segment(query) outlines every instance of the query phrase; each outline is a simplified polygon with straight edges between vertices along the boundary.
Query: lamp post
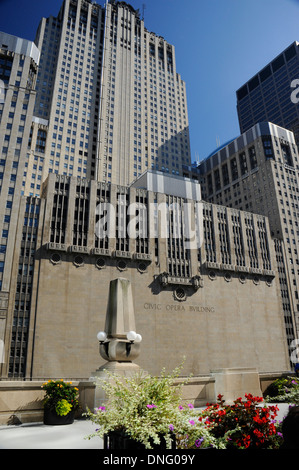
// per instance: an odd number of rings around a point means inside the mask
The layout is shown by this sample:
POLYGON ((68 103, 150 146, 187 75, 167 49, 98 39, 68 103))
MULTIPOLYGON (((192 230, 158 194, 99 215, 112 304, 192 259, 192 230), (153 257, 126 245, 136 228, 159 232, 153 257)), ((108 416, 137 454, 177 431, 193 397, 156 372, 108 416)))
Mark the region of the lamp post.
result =
POLYGON ((107 332, 101 331, 97 334, 97 338, 100 344, 100 354, 105 360, 112 361, 130 362, 134 359, 139 355, 139 344, 142 340, 142 336, 131 329, 126 335, 126 339, 110 337, 108 337, 107 332))
MULTIPOLYGON (((118 278, 110 282, 105 324, 104 330, 97 333, 97 339, 99 343, 99 350, 101 356, 106 362, 93 373, 89 380, 97 383, 99 379, 111 380, 109 373, 125 376, 126 375, 134 374, 140 370, 140 366, 132 362, 139 356, 142 337, 136 331, 131 283, 128 279, 118 278)), ((103 388, 100 386, 95 388, 94 403, 95 408, 101 405, 107 400, 103 388)))
POLYGON ((132 363, 138 356, 140 352, 140 345, 142 338, 140 334, 136 333, 135 319, 131 283, 128 279, 122 278, 118 278, 110 282, 108 299, 105 324, 104 330, 98 332, 97 337, 99 344, 100 356, 108 362, 98 369, 98 371, 109 368, 115 370, 127 368, 127 370, 137 369, 140 367, 132 363))

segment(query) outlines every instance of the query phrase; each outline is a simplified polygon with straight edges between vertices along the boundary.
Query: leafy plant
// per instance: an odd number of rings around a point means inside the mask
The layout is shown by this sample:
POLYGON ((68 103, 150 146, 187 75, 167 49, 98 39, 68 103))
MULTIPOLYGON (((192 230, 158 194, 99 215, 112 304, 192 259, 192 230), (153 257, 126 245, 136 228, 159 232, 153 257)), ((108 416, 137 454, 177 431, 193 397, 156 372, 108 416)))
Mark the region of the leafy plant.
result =
POLYGON ((292 380, 293 380, 293 377, 280 377, 270 384, 267 388, 264 393, 264 396, 266 400, 271 397, 276 397, 282 393, 286 387, 290 385, 292 380))
POLYGON ((185 407, 181 403, 182 388, 186 381, 178 385, 173 382, 180 375, 181 365, 167 376, 164 368, 158 378, 140 372, 131 377, 122 377, 108 373, 109 379, 100 382, 100 385, 106 393, 108 403, 91 412, 89 409, 86 416, 99 426, 95 433, 87 437, 99 436, 103 437, 113 431, 121 431, 126 433, 130 438, 142 443, 148 449, 159 443, 164 439, 169 449, 174 435, 177 439, 177 448, 219 447, 223 447, 222 441, 214 438, 206 427, 197 420, 198 415, 194 411, 192 405, 185 407))
POLYGON ((73 406, 64 399, 63 399, 59 401, 58 402, 55 409, 57 414, 61 416, 65 416, 66 415, 71 411, 72 407, 73 406))
POLYGON ((72 382, 65 382, 61 379, 56 381, 50 380, 42 385, 42 388, 46 393, 44 401, 44 407, 50 408, 51 410, 55 410, 58 415, 62 416, 66 415, 69 411, 74 410, 78 407, 78 388, 72 386, 72 382))
MULTIPOLYGON (((217 438, 212 434, 210 429, 202 422, 198 418, 199 413, 193 409, 193 404, 189 404, 186 406, 179 406, 178 422, 176 428, 176 445, 177 449, 196 449, 211 448, 226 449, 226 437, 221 437, 217 438)), ((174 428, 170 428, 174 431, 174 428)))
POLYGON ((277 388, 277 394, 271 394, 271 396, 266 396, 266 400, 270 402, 272 401, 289 403, 295 405, 299 405, 299 379, 298 379, 291 376, 284 379, 278 379, 275 384, 277 388))
POLYGON ((243 449, 252 448, 256 449, 263 448, 275 449, 280 447, 282 440, 279 425, 275 420, 278 410, 278 406, 262 406, 263 398, 254 396, 250 394, 245 395, 246 400, 243 401, 241 397, 235 400, 233 405, 226 405, 223 399, 223 395, 219 395, 216 404, 209 405, 202 413, 199 420, 205 423, 211 431, 212 435, 219 439, 221 437, 227 439, 227 448, 238 448, 243 449))

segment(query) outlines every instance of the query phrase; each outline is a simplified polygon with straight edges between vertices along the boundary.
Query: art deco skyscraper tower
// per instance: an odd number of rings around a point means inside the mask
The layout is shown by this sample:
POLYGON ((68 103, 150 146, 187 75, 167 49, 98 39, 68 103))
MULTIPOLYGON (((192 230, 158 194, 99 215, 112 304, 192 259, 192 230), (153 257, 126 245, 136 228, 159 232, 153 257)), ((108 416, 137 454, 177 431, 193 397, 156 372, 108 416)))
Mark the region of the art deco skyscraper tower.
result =
POLYGON ((0 332, 2 332, 5 321, 11 277, 11 268, 15 246, 15 238, 20 201, 20 196, 23 190, 24 184, 23 177, 27 170, 26 154, 30 127, 32 120, 35 96, 34 90, 39 59, 39 52, 34 43, 5 33, 0 32, 0 84, 3 97, 0 101, 0 332))
POLYGON ((131 7, 123 2, 114 2, 106 6, 105 52, 104 56, 101 122, 99 133, 99 142, 98 179, 107 179, 119 183, 128 183, 147 169, 157 169, 174 174, 181 174, 182 163, 190 162, 190 153, 186 91, 184 82, 176 71, 175 49, 161 37, 147 31, 138 13, 131 7))
MULTIPOLYGON (((182 164, 190 164, 190 149, 186 89, 185 84, 176 70, 175 49, 164 39, 146 29, 138 11, 124 2, 111 1, 103 7, 87 0, 65 0, 57 17, 42 18, 36 38, 36 45, 42 51, 38 78, 35 116, 47 122, 43 179, 51 172, 94 179, 123 185, 127 185, 148 168, 178 175, 182 174, 182 164)), ((32 123, 33 147, 35 133, 32 123)))

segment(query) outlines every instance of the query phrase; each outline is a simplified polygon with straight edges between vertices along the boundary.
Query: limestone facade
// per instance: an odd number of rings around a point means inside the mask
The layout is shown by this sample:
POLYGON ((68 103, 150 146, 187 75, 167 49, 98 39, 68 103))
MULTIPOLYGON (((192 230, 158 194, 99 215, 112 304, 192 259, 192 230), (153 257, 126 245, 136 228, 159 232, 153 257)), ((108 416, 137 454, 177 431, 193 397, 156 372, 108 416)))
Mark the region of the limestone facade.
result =
MULTIPOLYGON (((16 335, 25 327, 27 332, 27 342, 24 346, 23 359, 26 371, 24 377, 36 380, 59 377, 81 380, 89 377, 91 372, 103 364, 96 335, 104 326, 110 281, 119 277, 130 279, 132 286, 136 328, 143 338, 137 363, 150 373, 159 374, 162 368, 174 369, 185 355, 184 374, 205 375, 211 371, 226 368, 255 369, 259 372, 273 372, 290 370, 286 336, 281 308, 281 299, 274 245, 270 232, 268 219, 263 216, 185 198, 182 192, 176 196, 176 179, 163 187, 172 187, 172 194, 161 193, 134 186, 126 187, 50 174, 41 199, 23 198, 19 222, 19 234, 15 254, 15 294, 11 295, 6 333, 6 354, 10 359, 3 367, 2 377, 17 377, 16 360, 16 335), (111 204, 115 209, 115 237, 99 238, 97 229, 103 214, 99 208, 101 202, 111 204), (189 245, 184 237, 177 236, 183 229, 187 202, 191 206, 190 218, 194 232, 202 230, 199 246, 189 245), (127 231, 123 237, 120 230, 122 219, 140 229, 150 225, 159 227, 157 237, 144 236, 145 232, 139 231, 140 238, 129 237, 127 231), (175 202, 168 215, 168 237, 161 236, 164 221, 162 211, 149 220, 150 204, 165 204, 168 208, 175 202), (27 297, 31 302, 24 305, 24 291, 32 293, 27 297), (23 249, 33 248, 25 260, 23 249), (38 227, 28 221, 38 216, 38 227), (133 213, 129 209, 134 202, 139 204, 133 213), (27 226, 23 221, 28 216, 27 226)), ((188 187, 192 180, 180 179, 188 187)))

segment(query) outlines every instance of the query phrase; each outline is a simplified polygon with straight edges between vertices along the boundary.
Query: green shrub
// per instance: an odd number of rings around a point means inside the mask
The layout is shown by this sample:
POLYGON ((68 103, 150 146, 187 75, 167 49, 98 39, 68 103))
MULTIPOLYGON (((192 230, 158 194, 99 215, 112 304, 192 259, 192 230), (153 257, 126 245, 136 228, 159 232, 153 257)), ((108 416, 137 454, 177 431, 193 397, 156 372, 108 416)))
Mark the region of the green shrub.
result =
POLYGON ((294 377, 289 377, 277 380, 273 388, 273 394, 276 389, 278 394, 270 395, 266 395, 264 400, 271 402, 281 402, 288 403, 296 405, 299 405, 299 379, 294 377))
POLYGON ((72 407, 72 406, 67 400, 63 399, 59 401, 58 402, 55 409, 57 414, 61 416, 65 416, 66 415, 71 411, 72 407))
POLYGON ((56 411, 58 415, 63 415, 68 414, 65 412, 67 408, 69 411, 77 409, 79 404, 78 399, 78 388, 72 386, 72 382, 65 382, 61 379, 56 381, 50 380, 42 385, 42 388, 45 392, 44 406, 51 409, 56 411))

